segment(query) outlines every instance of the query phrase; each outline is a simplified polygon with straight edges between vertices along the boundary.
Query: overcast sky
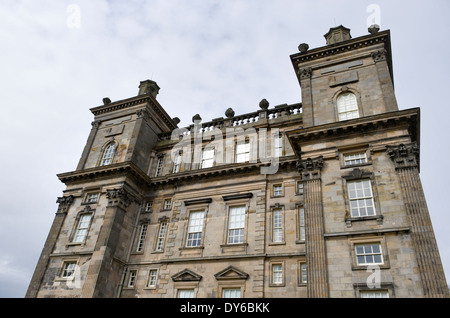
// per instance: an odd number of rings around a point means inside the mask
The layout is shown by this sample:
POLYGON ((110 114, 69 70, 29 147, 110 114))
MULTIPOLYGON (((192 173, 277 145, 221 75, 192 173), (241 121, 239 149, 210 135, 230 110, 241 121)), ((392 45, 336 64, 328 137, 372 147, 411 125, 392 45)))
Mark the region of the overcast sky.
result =
POLYGON ((0 297, 23 297, 26 291, 57 209, 56 199, 65 187, 55 174, 75 170, 90 130, 93 116, 88 109, 102 104, 103 96, 115 101, 137 95, 139 81, 152 78, 161 88, 158 100, 170 115, 181 119, 180 127, 189 125, 194 114, 199 113, 205 122, 223 115, 230 106, 239 114, 256 111, 260 100, 266 97, 271 106, 301 102, 301 92, 289 56, 298 52, 297 46, 305 41, 312 48, 325 45, 324 34, 332 27, 342 24, 350 29, 353 37, 366 36, 368 24, 378 22, 382 30, 391 29, 395 88, 400 109, 421 107, 421 178, 448 281, 450 277, 450 221, 448 202, 450 179, 447 161, 450 156, 448 132, 450 113, 449 97, 448 26, 450 4, 448 0, 409 1, 233 0, 149 0, 145 1, 91 0, 82 1, 44 0, 0 0, 0 150, 1 181, 0 188, 0 297))

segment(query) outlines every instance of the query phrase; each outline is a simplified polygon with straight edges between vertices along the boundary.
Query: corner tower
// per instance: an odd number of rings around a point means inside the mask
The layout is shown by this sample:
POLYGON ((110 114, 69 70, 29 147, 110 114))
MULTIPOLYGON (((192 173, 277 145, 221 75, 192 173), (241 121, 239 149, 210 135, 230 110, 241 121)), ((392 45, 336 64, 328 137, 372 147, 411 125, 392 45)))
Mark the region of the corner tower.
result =
POLYGON ((302 100, 304 127, 326 124, 352 118, 375 115, 398 110, 397 103, 394 92, 392 62, 389 30, 380 32, 373 27, 369 35, 352 39, 349 30, 341 25, 335 28, 331 28, 325 35, 327 46, 309 50, 305 44, 299 46, 300 52, 290 56, 302 90, 302 100))
POLYGON ((306 257, 308 269, 308 297, 348 297, 379 294, 390 297, 449 297, 448 289, 419 174, 420 168, 420 108, 399 110, 394 92, 393 73, 389 30, 379 32, 379 26, 370 26, 368 35, 352 39, 349 29, 342 26, 332 28, 325 34, 326 46, 309 50, 308 45, 304 43, 299 46, 300 52, 290 56, 301 87, 302 95, 303 127, 287 132, 289 141, 299 157, 298 168, 304 183, 306 235, 306 257), (376 288, 369 287, 363 271, 373 266, 379 276, 376 288), (350 254, 350 261, 344 261, 350 254))

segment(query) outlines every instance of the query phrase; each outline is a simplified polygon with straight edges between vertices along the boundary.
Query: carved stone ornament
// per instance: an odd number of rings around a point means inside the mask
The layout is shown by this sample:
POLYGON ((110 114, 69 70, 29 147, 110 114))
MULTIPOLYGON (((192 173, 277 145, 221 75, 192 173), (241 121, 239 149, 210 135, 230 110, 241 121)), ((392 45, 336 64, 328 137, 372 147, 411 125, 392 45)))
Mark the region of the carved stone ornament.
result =
POLYGON ((225 114, 227 118, 231 118, 235 116, 235 113, 233 109, 232 108, 228 108, 225 112, 225 114))
POLYGON ((129 205, 131 201, 129 196, 127 192, 123 189, 111 189, 106 191, 106 196, 108 199, 108 206, 120 206, 125 208, 129 205))
POLYGON ((380 26, 376 24, 371 25, 368 29, 368 32, 371 34, 375 34, 379 32, 380 28, 380 26))
POLYGON ((409 145, 401 144, 396 147, 386 146, 386 152, 391 159, 394 163, 396 169, 402 168, 417 167, 419 162, 419 158, 420 152, 419 148, 416 142, 409 145))
POLYGON ((312 72, 312 68, 310 67, 306 68, 303 68, 299 69, 298 74, 301 80, 302 79, 307 79, 311 78, 312 72))
POLYGON ((150 114, 149 114, 148 110, 144 109, 139 109, 141 110, 137 110, 136 113, 138 118, 142 118, 146 121, 150 118, 150 114))
POLYGON ((323 160, 323 156, 313 159, 309 158, 305 160, 299 160, 296 165, 298 170, 301 174, 303 180, 310 180, 320 178, 320 172, 323 167, 324 162, 323 160))
POLYGON ((71 195, 63 197, 58 197, 56 203, 58 203, 59 204, 58 209, 58 213, 62 213, 67 212, 68 209, 74 200, 74 197, 71 195))
POLYGON ((173 117, 175 118, 172 118, 173 122, 177 125, 179 124, 181 120, 177 117, 173 117))
POLYGON ((104 99, 103 97, 103 104, 106 105, 110 104, 111 103, 111 99, 109 97, 105 97, 104 99))
POLYGON ((201 122, 202 120, 201 116, 198 114, 197 114, 192 117, 192 121, 193 123, 197 122, 201 122))
POLYGON ((302 43, 298 46, 298 50, 302 53, 304 53, 308 51, 309 47, 310 46, 306 43, 302 43))
POLYGON ((260 108, 263 110, 267 110, 269 107, 269 103, 266 99, 262 99, 259 104, 260 108))
POLYGON ((387 52, 386 48, 375 52, 372 52, 371 55, 375 63, 377 62, 386 60, 387 52))

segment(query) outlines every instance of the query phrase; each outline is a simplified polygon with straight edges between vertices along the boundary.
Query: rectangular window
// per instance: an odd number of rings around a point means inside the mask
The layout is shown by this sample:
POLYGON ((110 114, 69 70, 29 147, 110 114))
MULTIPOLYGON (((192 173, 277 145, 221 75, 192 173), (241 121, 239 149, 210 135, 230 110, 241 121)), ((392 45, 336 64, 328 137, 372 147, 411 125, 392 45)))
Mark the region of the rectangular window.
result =
POLYGON ((162 251, 164 247, 165 237, 165 235, 167 227, 167 222, 161 222, 160 225, 158 233, 156 248, 156 251, 162 251))
POLYGON ((282 184, 276 184, 274 185, 273 186, 273 196, 282 196, 283 194, 283 188, 282 184))
POLYGON ((297 194, 304 194, 304 186, 303 182, 297 182, 297 194))
POLYGON ((303 207, 299 207, 298 211, 299 213, 299 240, 304 241, 305 239, 305 211, 303 207))
POLYGON ((201 169, 202 168, 208 168, 213 167, 214 163, 214 157, 215 153, 214 148, 210 149, 204 149, 202 155, 201 169))
POLYGON ((143 250, 144 243, 147 231, 148 225, 149 224, 142 224, 141 229, 137 246, 137 252, 142 252, 143 250))
POLYGON ((281 209, 277 209, 273 210, 273 242, 283 242, 283 210, 281 209))
POLYGON ((80 243, 84 242, 87 236, 90 225, 92 214, 82 214, 80 218, 78 224, 75 235, 73 241, 73 242, 80 243))
POLYGON ((371 243, 367 244, 357 244, 356 243, 355 248, 357 263, 359 265, 366 265, 383 264, 383 259, 382 254, 381 247, 380 243, 371 243))
POLYGON ((282 157, 283 153, 283 140, 282 136, 273 136, 274 145, 273 152, 273 157, 278 158, 282 157))
POLYGON ((241 298, 241 289, 239 288, 226 288, 222 289, 222 298, 241 298))
POLYGON ((157 177, 161 175, 161 173, 163 165, 163 157, 159 157, 157 163, 156 171, 155 176, 157 177))
POLYGON ((177 295, 178 298, 194 298, 194 290, 192 289, 180 289, 182 290, 178 290, 177 295))
POLYGON ((74 276, 76 267, 76 262, 74 261, 70 261, 72 262, 65 262, 63 266, 63 271, 62 269, 61 277, 66 278, 71 278, 74 276))
POLYGON ((360 297, 363 298, 389 298, 389 292, 386 290, 368 290, 366 291, 360 291, 360 297))
POLYGON ((98 201, 100 193, 89 193, 91 194, 87 194, 85 203, 96 203, 98 201))
POLYGON ((152 201, 148 201, 147 203, 146 201, 145 210, 144 208, 145 212, 150 212, 152 211, 153 203, 152 201))
POLYGON ((237 144, 236 149, 236 162, 239 163, 249 162, 250 160, 250 142, 244 142, 246 143, 237 144))
POLYGON ((180 168, 182 160, 182 155, 183 154, 179 153, 175 156, 174 160, 173 173, 178 173, 180 170, 180 168))
POLYGON ((172 207, 172 199, 166 199, 165 198, 164 203, 163 209, 166 210, 170 210, 172 207))
POLYGON ((190 218, 188 228, 188 236, 186 246, 189 247, 196 247, 201 245, 202 237, 203 225, 204 221, 205 211, 199 211, 195 212, 191 212, 190 214, 190 218))
POLYGON ((132 270, 129 272, 128 287, 134 287, 136 279, 137 274, 137 270, 132 270))
POLYGON ((307 283, 307 267, 306 263, 300 263, 300 283, 307 283))
POLYGON ((369 179, 365 179, 367 180, 350 181, 347 183, 349 199, 351 214, 352 217, 357 217, 370 216, 375 215, 375 210, 373 198, 372 194, 371 183, 369 179))
POLYGON ((159 272, 155 269, 151 269, 149 272, 149 278, 147 287, 156 287, 157 277, 157 273, 159 272))
POLYGON ((358 164, 362 164, 367 162, 367 157, 365 152, 360 153, 348 154, 344 155, 344 165, 346 166, 358 164))
POLYGON ((245 218, 245 206, 240 206, 236 207, 230 207, 229 214, 228 238, 227 243, 230 244, 236 244, 244 242, 245 218))
POLYGON ((282 264, 272 264, 272 283, 275 284, 282 284, 283 282, 283 268, 282 264))

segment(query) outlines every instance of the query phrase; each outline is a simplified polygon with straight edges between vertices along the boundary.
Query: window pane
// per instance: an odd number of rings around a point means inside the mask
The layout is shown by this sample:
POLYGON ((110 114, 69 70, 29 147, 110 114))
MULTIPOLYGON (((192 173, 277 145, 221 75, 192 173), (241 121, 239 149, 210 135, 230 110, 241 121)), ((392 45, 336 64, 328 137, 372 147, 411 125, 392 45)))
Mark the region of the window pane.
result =
POLYGON ((227 288, 222 290, 222 297, 225 298, 240 298, 241 296, 241 292, 240 288, 227 288))
POLYGON ((194 290, 178 290, 178 298, 194 298, 194 290))

